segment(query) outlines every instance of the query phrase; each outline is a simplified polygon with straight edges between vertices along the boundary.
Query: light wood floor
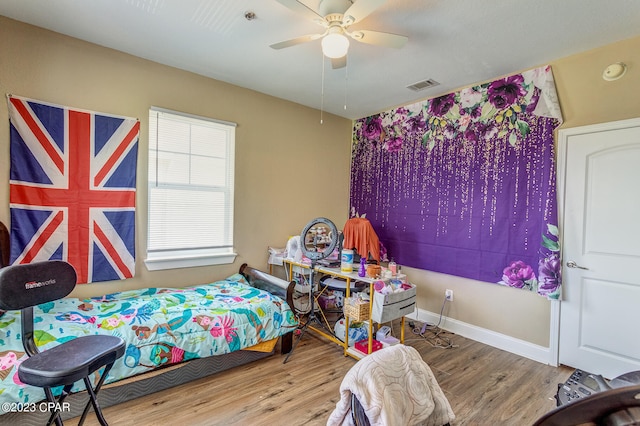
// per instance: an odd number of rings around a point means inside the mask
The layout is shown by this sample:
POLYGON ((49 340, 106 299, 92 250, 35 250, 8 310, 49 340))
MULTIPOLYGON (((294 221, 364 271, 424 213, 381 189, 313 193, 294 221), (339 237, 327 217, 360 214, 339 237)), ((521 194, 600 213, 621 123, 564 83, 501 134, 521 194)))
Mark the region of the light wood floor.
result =
MULTIPOLYGON (((283 357, 278 354, 266 359, 165 391, 102 410, 110 425, 162 425, 169 424, 190 425, 324 425, 339 397, 339 386, 344 375, 355 363, 354 359, 343 356, 339 347, 308 331, 286 364, 282 363, 283 357)), ((418 349, 431 368, 457 416, 452 425, 530 425, 543 414, 555 407, 554 395, 560 382, 564 382, 573 370, 566 367, 555 368, 449 333, 444 334, 457 347, 447 349, 435 348, 424 339, 412 333, 407 325, 405 343, 418 349)), ((98 425, 92 412, 85 425, 98 425)), ((77 418, 64 424, 77 425, 77 418)))

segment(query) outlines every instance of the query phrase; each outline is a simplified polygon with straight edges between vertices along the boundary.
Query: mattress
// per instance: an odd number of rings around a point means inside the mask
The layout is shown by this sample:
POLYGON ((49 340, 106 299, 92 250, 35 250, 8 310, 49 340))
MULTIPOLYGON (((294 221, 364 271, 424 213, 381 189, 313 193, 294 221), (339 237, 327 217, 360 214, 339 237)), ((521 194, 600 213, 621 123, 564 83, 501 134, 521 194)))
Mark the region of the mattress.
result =
MULTIPOLYGON (((250 286, 242 275, 234 274, 226 279, 209 284, 185 288, 149 288, 115 293, 95 298, 84 299, 68 298, 41 305, 34 310, 35 336, 39 348, 43 350, 78 336, 94 334, 106 334, 119 336, 127 342, 125 355, 116 361, 105 383, 110 383, 188 360, 230 353, 269 341, 297 328, 297 321, 288 304, 277 296, 250 286)), ((28 403, 45 399, 43 390, 22 384, 17 376, 17 367, 27 357, 22 346, 20 326, 20 312, 8 311, 0 319, 0 414, 4 414, 5 403, 28 403)), ((83 391, 85 385, 77 383, 71 392, 83 391)), ((54 393, 59 393, 61 389, 54 389, 54 393)))

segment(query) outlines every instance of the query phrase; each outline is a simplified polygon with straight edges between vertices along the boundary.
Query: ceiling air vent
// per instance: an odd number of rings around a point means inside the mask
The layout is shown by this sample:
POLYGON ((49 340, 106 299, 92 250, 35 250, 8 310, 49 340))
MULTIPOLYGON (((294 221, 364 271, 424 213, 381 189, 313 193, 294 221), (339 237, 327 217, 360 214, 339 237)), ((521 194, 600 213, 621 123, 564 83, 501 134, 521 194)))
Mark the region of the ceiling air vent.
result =
POLYGON ((406 87, 414 91, 419 91, 423 90, 439 85, 440 83, 432 79, 429 79, 421 81, 408 86, 406 87))

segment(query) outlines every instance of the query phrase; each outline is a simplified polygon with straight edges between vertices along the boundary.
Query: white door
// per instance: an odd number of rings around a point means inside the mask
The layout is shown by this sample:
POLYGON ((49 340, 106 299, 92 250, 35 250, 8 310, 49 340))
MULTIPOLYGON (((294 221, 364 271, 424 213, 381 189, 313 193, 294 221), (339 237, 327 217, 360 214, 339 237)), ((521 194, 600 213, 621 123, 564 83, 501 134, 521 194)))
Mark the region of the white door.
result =
POLYGON ((562 130, 559 134, 560 152, 564 159, 564 193, 563 236, 563 292, 560 310, 559 362, 563 364, 612 378, 627 372, 640 370, 640 118, 598 125, 562 130))

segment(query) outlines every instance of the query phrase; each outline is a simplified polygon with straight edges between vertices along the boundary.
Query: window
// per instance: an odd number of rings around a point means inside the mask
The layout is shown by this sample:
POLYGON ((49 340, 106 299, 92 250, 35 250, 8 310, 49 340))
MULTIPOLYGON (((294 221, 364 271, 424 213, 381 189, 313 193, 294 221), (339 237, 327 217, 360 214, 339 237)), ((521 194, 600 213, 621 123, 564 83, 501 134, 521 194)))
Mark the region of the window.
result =
POLYGON ((155 270, 232 263, 236 255, 233 250, 234 162, 235 138, 235 124, 151 107, 149 115, 149 179, 148 233, 146 265, 149 270, 155 270))

